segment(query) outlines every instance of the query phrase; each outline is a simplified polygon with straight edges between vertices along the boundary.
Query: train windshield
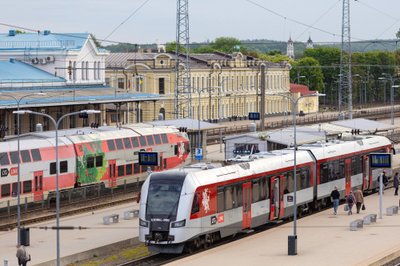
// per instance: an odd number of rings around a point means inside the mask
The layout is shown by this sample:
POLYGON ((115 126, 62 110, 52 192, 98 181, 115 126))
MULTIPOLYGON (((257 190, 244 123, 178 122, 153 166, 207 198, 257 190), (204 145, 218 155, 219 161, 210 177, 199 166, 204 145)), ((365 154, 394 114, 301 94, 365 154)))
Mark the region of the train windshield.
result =
POLYGON ((150 181, 146 207, 146 215, 147 219, 156 218, 166 218, 172 220, 176 220, 177 210, 178 206, 183 182, 180 180, 176 180, 175 182, 171 180, 153 180, 155 181, 150 181))

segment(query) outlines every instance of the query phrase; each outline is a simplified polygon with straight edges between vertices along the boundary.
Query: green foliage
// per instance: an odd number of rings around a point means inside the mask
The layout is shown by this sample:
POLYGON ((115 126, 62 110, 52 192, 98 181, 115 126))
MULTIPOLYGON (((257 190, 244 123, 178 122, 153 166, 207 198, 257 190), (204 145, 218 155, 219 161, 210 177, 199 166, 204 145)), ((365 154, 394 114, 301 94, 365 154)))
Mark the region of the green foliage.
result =
POLYGON ((97 48, 102 48, 102 45, 101 44, 97 39, 94 34, 90 34, 91 37, 97 48))
POLYGON ((240 51, 242 49, 242 45, 241 41, 235 38, 231 37, 218 37, 220 38, 216 38, 215 41, 210 44, 210 46, 213 50, 222 52, 227 53, 231 53, 236 51, 240 51))
POLYGON ((213 48, 212 48, 208 45, 202 45, 197 47, 196 47, 192 49, 193 53, 210 53, 214 52, 213 48))
POLYGON ((120 44, 106 46, 105 49, 106 49, 112 53, 123 52, 136 52, 138 47, 136 44, 124 43, 118 43, 120 44))
MULTIPOLYGON (((174 42, 170 42, 166 44, 166 52, 175 53, 176 51, 176 41, 172 41, 174 42)), ((181 53, 185 53, 186 50, 184 46, 182 45, 180 45, 179 48, 179 52, 181 53)))
POLYGON ((290 73, 291 79, 296 83, 297 83, 309 86, 310 90, 323 91, 324 87, 323 74, 319 62, 315 59, 311 57, 304 57, 293 63, 293 67, 290 73), (305 78, 298 78, 302 76, 305 78))

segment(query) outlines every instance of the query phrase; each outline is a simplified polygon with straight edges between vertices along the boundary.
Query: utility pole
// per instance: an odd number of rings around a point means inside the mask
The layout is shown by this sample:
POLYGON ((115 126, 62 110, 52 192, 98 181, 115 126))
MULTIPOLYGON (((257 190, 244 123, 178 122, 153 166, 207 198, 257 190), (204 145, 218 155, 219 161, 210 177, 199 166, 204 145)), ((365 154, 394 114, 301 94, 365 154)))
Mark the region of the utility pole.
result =
POLYGON ((191 90, 191 80, 189 60, 189 23, 188 4, 188 0, 177 0, 177 7, 176 30, 176 65, 175 67, 176 81, 174 94, 175 98, 175 107, 174 111, 175 119, 183 118, 187 117, 192 118, 191 97, 192 99, 191 90), (182 53, 179 51, 182 46, 186 50, 182 53))
POLYGON ((342 40, 341 47, 340 70, 340 81, 338 105, 339 113, 345 109, 346 103, 348 107, 349 119, 352 119, 352 81, 351 66, 352 68, 351 59, 352 54, 351 49, 351 45, 350 22, 350 0, 343 0, 342 25, 342 40))
POLYGON ((263 62, 260 66, 261 76, 260 74, 261 92, 261 102, 260 107, 261 111, 260 118, 260 131, 264 131, 265 129, 265 102, 266 80, 266 66, 263 62))

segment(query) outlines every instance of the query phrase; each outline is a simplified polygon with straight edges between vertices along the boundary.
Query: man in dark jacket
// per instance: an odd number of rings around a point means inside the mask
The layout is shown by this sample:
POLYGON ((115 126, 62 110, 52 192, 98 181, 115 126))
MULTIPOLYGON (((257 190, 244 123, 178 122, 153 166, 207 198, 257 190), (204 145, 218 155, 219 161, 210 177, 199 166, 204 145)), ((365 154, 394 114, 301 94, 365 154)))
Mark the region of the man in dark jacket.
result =
POLYGON ((399 178, 398 173, 397 171, 394 176, 393 183, 393 184, 395 191, 394 195, 398 195, 399 182, 399 178))
POLYGON ((337 213, 337 211, 339 204, 340 194, 338 190, 338 188, 336 185, 334 189, 331 193, 331 198, 333 203, 334 215, 338 214, 337 213))

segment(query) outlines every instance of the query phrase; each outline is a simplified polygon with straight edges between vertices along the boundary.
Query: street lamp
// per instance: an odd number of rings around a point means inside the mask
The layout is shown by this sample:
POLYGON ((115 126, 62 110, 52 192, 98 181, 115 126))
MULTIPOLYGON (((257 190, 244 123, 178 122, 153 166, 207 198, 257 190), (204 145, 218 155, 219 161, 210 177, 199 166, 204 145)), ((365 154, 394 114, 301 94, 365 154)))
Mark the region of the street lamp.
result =
MULTIPOLYGON (((21 162, 20 155, 20 117, 21 116, 17 115, 17 150, 18 154, 17 167, 18 174, 17 179, 17 244, 19 245, 21 244, 20 231, 20 222, 21 218, 20 205, 20 196, 21 192, 20 177, 20 160, 21 162)), ((8 97, 16 101, 17 107, 17 111, 19 111, 21 101, 25 98, 32 96, 42 96, 47 94, 42 92, 28 94, 18 98, 10 94, 4 94, 0 91, 0 96, 8 97)))
POLYGON ((59 170, 58 147, 58 129, 61 122, 65 117, 81 114, 96 114, 101 112, 98 110, 84 110, 65 114, 56 121, 53 117, 49 115, 44 113, 36 112, 29 110, 20 110, 12 112, 18 116, 25 114, 29 114, 43 116, 48 118, 53 124, 55 129, 56 139, 56 224, 57 256, 57 266, 60 266, 60 241, 59 224, 59 220, 60 216, 59 209, 60 200, 59 193, 59 170))
POLYGON ((321 94, 317 92, 312 94, 302 95, 296 99, 292 96, 284 94, 273 94, 271 95, 280 96, 286 98, 290 101, 292 105, 293 125, 293 132, 294 140, 293 138, 294 146, 294 163, 293 167, 294 169, 293 174, 294 180, 293 184, 294 188, 294 195, 293 199, 294 213, 293 221, 294 223, 293 232, 293 236, 288 236, 288 255, 297 255, 297 232, 296 228, 297 218, 297 198, 296 193, 297 195, 296 168, 297 164, 296 159, 297 144, 296 135, 296 117, 297 113, 296 108, 300 99, 307 97, 318 97, 325 96, 325 94, 321 94))

